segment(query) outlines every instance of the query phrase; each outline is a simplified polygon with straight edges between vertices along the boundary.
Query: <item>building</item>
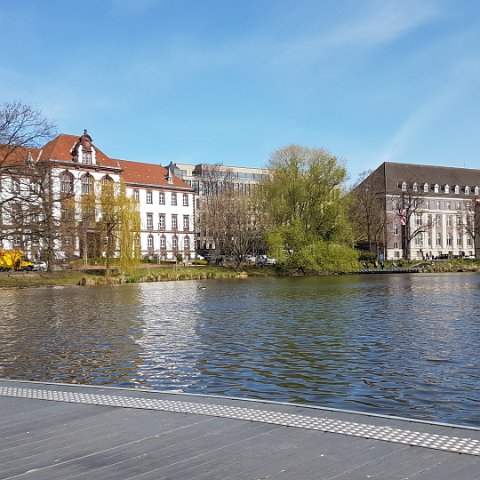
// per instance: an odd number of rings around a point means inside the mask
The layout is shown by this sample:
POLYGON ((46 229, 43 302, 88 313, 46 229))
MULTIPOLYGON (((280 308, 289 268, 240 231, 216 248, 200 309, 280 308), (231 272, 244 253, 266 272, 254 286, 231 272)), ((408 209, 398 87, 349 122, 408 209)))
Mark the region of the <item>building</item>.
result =
POLYGON ((47 217, 50 213, 61 226, 54 240, 55 254, 60 258, 96 256, 102 250, 99 246, 103 240, 92 226, 99 214, 98 209, 89 222, 85 221, 83 200, 91 193, 100 191, 102 185, 111 181, 116 185, 124 185, 128 196, 137 199, 141 225, 136 235, 138 252, 143 256, 157 256, 162 260, 174 259, 179 253, 187 260, 195 255, 194 234, 194 191, 189 185, 175 175, 172 169, 158 165, 115 159, 108 156, 99 149, 86 131, 79 137, 62 133, 41 148, 19 149, 1 165, 0 178, 0 247, 5 248, 21 248, 32 256, 41 256, 45 240, 34 226, 40 223, 47 223, 47 217), (48 184, 48 191, 42 192, 48 184))
POLYGON ((235 194, 242 195, 250 195, 254 190, 257 184, 269 175, 269 171, 265 169, 219 165, 207 164, 198 164, 196 165, 181 163, 172 164, 170 166, 178 177, 182 178, 196 192, 195 211, 195 226, 196 250, 202 254, 207 255, 216 249, 215 240, 208 234, 204 220, 205 216, 205 210, 209 208, 209 204, 208 199, 216 194, 223 189, 230 188, 235 194))
POLYGON ((374 196, 384 219, 381 247, 386 258, 393 260, 403 258, 423 260, 434 258, 476 256, 479 251, 478 233, 479 229, 478 201, 480 194, 480 170, 435 166, 394 163, 386 162, 381 165, 364 180, 355 190, 357 196, 367 193, 374 196))

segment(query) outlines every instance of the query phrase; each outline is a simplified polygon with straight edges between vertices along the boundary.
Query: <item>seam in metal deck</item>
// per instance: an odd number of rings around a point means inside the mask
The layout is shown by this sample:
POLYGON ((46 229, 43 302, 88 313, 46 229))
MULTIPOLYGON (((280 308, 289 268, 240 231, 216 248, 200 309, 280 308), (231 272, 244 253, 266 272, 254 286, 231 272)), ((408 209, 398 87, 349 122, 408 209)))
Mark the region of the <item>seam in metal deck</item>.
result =
POLYGON ((480 441, 470 438, 434 434, 384 426, 378 426, 318 417, 250 408, 169 400, 161 400, 127 396, 72 392, 31 388, 7 387, 0 386, 0 396, 13 397, 82 404, 129 408, 163 411, 177 413, 186 413, 239 420, 243 420, 320 431, 389 442, 470 455, 480 456, 480 441))

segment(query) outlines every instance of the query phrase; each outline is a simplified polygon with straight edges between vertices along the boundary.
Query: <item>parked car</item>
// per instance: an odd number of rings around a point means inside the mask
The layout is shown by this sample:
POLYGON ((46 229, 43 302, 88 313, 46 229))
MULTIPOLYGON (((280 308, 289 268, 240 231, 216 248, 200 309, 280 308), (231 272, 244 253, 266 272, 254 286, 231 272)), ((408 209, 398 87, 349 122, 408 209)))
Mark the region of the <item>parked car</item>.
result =
POLYGON ((47 266, 46 262, 38 260, 34 260, 36 261, 33 261, 33 266, 32 270, 35 271, 47 271, 47 266))
POLYGON ((195 257, 196 260, 205 260, 205 257, 201 256, 203 255, 196 254, 195 257))
POLYGON ((249 264, 255 264, 256 262, 256 257, 251 255, 247 255, 246 257, 245 255, 244 261, 248 263, 249 264))

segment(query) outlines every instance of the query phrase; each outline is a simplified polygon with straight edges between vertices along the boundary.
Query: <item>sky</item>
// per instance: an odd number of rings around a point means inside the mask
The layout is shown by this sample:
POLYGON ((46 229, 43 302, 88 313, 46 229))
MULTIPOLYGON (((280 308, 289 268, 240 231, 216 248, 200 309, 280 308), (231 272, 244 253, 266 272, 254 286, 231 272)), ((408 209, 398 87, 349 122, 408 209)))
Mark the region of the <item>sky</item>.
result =
POLYGON ((273 152, 292 143, 326 149, 345 163, 351 183, 365 170, 377 168, 383 161, 480 168, 480 2, 467 0, 85 0, 0 0, 0 22, 2 29, 0 72, 0 104, 14 100, 32 105, 57 125, 58 132, 80 135, 87 129, 97 147, 110 157, 165 165, 173 161, 179 163, 220 163, 231 166, 264 167, 273 152))

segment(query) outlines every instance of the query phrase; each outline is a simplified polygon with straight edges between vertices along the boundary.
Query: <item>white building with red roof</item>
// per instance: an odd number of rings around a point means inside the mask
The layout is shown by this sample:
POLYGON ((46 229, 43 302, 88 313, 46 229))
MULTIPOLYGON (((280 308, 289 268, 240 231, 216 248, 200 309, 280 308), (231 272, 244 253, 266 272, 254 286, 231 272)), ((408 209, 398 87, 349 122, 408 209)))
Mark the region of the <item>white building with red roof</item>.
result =
MULTIPOLYGON (((79 205, 83 196, 97 191, 103 183, 112 181, 116 184, 124 183, 128 196, 132 196, 137 200, 140 219, 140 230, 136 232, 139 250, 142 256, 155 257, 162 260, 174 260, 179 253, 185 259, 194 258, 194 190, 181 179, 175 176, 172 169, 157 165, 111 158, 99 149, 85 129, 81 137, 62 133, 41 148, 18 149, 3 162, 0 174, 0 206, 4 212, 0 212, 0 248, 20 248, 33 256, 40 255, 42 248, 41 239, 28 238, 28 234, 14 229, 10 215, 4 207, 22 201, 27 204, 35 198, 31 190, 31 181, 20 182, 23 170, 19 166, 32 164, 49 166, 49 183, 54 198, 75 198, 79 205)), ((59 235, 55 243, 57 257, 87 257, 87 242, 85 235, 79 235, 77 229, 76 234, 59 235)), ((59 218, 62 214, 61 206, 56 206, 53 213, 59 218)), ((90 231, 90 237, 96 232, 90 231)))

